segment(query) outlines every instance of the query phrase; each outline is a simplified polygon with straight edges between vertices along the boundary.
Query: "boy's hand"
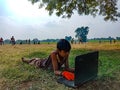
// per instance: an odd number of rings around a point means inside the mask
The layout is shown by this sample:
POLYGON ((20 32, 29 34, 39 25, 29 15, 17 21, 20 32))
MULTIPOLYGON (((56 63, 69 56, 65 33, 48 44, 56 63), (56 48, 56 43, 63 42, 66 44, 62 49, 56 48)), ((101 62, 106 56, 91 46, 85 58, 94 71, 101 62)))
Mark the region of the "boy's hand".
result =
POLYGON ((67 71, 63 71, 62 74, 62 76, 66 78, 68 80, 74 80, 74 76, 75 78, 74 73, 67 71))

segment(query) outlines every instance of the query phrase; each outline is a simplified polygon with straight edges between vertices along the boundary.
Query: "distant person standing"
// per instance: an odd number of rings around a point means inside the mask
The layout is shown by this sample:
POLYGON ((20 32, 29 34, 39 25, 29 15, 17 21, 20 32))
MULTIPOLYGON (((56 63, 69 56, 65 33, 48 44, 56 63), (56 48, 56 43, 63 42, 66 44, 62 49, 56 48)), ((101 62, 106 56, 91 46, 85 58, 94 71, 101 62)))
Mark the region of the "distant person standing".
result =
POLYGON ((31 41, 31 40, 29 38, 28 43, 29 45, 31 41))
POLYGON ((28 40, 26 39, 25 41, 27 45, 28 40))
POLYGON ((12 36, 11 39, 11 44, 14 45, 16 44, 14 36, 12 36))
POLYGON ((116 43, 116 39, 113 39, 113 42, 116 43))
POLYGON ((3 45, 4 43, 2 36, 0 39, 0 45, 3 45))

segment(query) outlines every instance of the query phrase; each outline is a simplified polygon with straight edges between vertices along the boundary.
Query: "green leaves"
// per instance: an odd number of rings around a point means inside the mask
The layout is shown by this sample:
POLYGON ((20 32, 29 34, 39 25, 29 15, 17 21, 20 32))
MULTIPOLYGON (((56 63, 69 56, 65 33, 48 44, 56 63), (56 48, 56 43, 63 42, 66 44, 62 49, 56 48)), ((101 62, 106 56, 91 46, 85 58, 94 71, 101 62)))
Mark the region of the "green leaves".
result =
POLYGON ((120 18, 120 12, 116 11, 118 10, 117 5, 117 1, 119 0, 28 0, 32 2, 32 4, 37 3, 35 2, 40 2, 40 8, 44 6, 45 6, 45 8, 49 13, 49 15, 52 15, 55 10, 56 15, 58 16, 62 16, 64 19, 65 17, 69 18, 73 15, 74 11, 77 11, 79 15, 92 15, 94 17, 97 15, 101 15, 103 16, 105 21, 111 20, 112 21, 117 21, 118 19, 119 16, 120 18))
POLYGON ((75 31, 76 35, 74 36, 78 38, 78 40, 82 40, 80 41, 85 42, 87 41, 87 35, 89 31, 89 27, 80 27, 82 28, 77 28, 75 31))

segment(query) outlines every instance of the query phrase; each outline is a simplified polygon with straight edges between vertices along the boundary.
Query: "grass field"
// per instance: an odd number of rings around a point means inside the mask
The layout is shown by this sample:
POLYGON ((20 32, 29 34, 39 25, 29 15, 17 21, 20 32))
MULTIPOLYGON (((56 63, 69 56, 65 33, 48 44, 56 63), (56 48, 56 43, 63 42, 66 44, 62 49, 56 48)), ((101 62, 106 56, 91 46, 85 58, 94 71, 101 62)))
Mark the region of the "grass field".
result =
MULTIPOLYGON (((41 58, 43 58, 48 57, 49 53, 55 49, 57 45, 53 44, 41 44, 39 45, 14 45, 16 46, 6 45, 0 46, 0 90, 74 90, 56 82, 57 76, 54 76, 52 72, 48 70, 44 70, 36 68, 33 66, 28 65, 22 62, 21 61, 21 57, 32 58, 36 57, 41 58)), ((81 54, 86 53, 92 51, 99 50, 99 69, 98 78, 94 81, 89 82, 85 84, 76 90, 119 90, 120 88, 120 42, 118 42, 114 44, 106 43, 100 43, 102 44, 96 43, 77 44, 73 44, 69 59, 70 61, 70 66, 73 67, 74 67, 74 60, 75 56, 81 54)))

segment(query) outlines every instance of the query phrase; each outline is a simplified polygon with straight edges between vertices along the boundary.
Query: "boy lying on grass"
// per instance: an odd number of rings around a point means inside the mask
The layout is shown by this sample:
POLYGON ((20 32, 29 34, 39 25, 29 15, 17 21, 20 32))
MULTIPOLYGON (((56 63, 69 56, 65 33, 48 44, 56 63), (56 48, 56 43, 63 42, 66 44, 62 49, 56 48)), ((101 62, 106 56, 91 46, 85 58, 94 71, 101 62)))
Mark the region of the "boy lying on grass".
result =
POLYGON ((62 39, 58 41, 57 46, 57 50, 53 51, 49 56, 47 59, 34 58, 34 59, 27 60, 24 58, 22 58, 22 61, 31 65, 35 65, 35 66, 40 68, 49 69, 53 70, 55 75, 61 75, 67 79, 68 80, 74 80, 74 73, 71 72, 74 72, 74 68, 69 68, 69 63, 68 59, 71 48, 71 46, 70 44, 67 40, 63 39, 62 39), (63 65, 64 65, 64 69, 62 70, 61 70, 63 65))

